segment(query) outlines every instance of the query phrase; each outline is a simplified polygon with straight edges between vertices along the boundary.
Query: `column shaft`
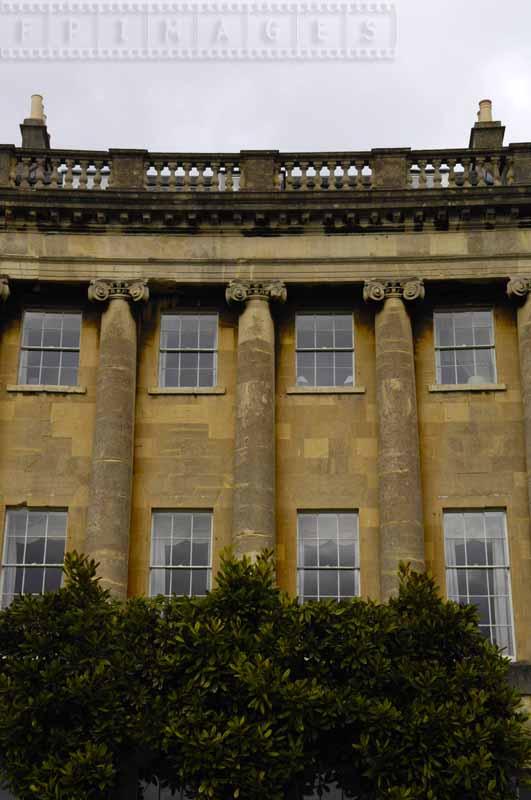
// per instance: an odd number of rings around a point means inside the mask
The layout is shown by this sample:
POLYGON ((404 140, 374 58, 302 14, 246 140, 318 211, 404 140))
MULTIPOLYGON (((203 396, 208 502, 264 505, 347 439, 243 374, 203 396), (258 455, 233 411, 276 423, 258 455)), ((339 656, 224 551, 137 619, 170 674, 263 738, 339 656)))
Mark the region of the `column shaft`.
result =
POLYGON ((422 498, 413 342, 411 323, 401 293, 391 292, 383 301, 381 309, 377 312, 375 324, 376 342, 376 370, 379 440, 378 470, 379 476, 380 544, 380 578, 382 599, 388 599, 398 588, 397 572, 400 561, 410 562, 414 569, 423 570, 425 565, 422 498))
POLYGON ((226 291, 229 302, 245 303, 239 320, 238 338, 236 417, 236 433, 234 469, 233 526, 233 545, 237 556, 247 555, 253 558, 264 548, 274 549, 275 543, 275 346, 274 325, 270 309, 270 300, 285 300, 285 287, 279 281, 268 284, 251 284, 247 282, 233 282, 226 291))
POLYGON ((520 371, 522 388, 524 413, 525 447, 526 455, 529 513, 531 520, 531 293, 528 292, 522 305, 519 306, 517 314, 520 371))
MULTIPOLYGON (((99 362, 97 376, 95 429, 94 436, 86 544, 87 553, 101 564, 98 571, 104 586, 120 599, 125 599, 127 594, 128 561, 131 508, 137 356, 137 328, 130 304, 130 297, 111 294, 108 304, 102 315, 101 324, 99 362)), ((102 296, 93 299, 106 300, 104 286, 102 296)))

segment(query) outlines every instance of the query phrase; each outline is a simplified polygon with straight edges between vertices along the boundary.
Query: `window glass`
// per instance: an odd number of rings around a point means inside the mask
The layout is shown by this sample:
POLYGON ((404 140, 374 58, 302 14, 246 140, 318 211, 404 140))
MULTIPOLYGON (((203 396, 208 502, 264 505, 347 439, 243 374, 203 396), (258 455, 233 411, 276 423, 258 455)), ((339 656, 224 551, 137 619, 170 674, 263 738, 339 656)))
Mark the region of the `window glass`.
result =
POLYGON ((67 512, 58 510, 25 509, 7 509, 1 581, 1 591, 0 606, 7 607, 17 594, 40 594, 47 591, 55 591, 60 587, 62 580, 62 569, 66 542, 67 512))
POLYGON ((161 320, 161 329, 159 367, 159 386, 164 387, 213 387, 217 382, 217 340, 218 318, 217 314, 163 314, 161 320))
POLYGON ((456 602, 476 605, 480 618, 480 628, 486 637, 503 649, 507 656, 514 657, 514 641, 510 581, 510 574, 505 513, 497 510, 482 511, 446 512, 444 518, 447 588, 448 597, 456 602))
POLYGON ((434 315, 436 372, 437 384, 475 384, 496 382, 496 373, 494 339, 493 316, 491 310, 473 310, 469 311, 438 311, 434 315))
POLYGON ((296 361, 297 385, 310 387, 327 386, 352 386, 354 382, 354 356, 353 319, 351 314, 297 314, 296 319, 296 361))
POLYGON ((28 311, 24 314, 19 372, 19 383, 30 385, 55 385, 66 386, 77 385, 78 377, 81 324, 81 313, 65 313, 28 311))
POLYGON ((298 516, 298 594, 302 601, 332 598, 337 600, 359 596, 359 549, 358 516, 355 512, 301 512, 298 516))
POLYGON ((153 512, 152 527, 151 570, 150 595, 205 595, 211 583, 212 513, 200 511, 181 512, 166 511, 153 512))

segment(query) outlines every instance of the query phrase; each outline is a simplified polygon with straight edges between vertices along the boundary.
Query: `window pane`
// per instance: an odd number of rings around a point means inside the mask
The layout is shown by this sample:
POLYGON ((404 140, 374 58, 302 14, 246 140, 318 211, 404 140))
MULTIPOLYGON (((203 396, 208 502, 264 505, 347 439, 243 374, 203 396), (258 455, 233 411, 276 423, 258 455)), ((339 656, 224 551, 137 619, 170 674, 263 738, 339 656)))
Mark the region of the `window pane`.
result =
POLYGON ((336 570, 319 570, 318 574, 319 576, 319 594, 321 598, 331 597, 338 598, 338 574, 336 570))
POLYGON ((334 386, 334 354, 331 352, 316 352, 316 386, 334 386))
POLYGON ((353 597, 357 595, 356 586, 355 571, 345 570, 339 573, 340 586, 339 590, 341 598, 353 597))
POLYGON ((40 594, 43 590, 44 568, 26 568, 23 590, 24 594, 40 594))
POLYGON ((472 322, 472 315, 467 312, 455 314, 454 320, 455 328, 455 343, 457 347, 462 346, 469 346, 474 344, 472 322))
POLYGON ((353 354, 350 350, 345 352, 335 352, 335 386, 349 385, 353 385, 353 354))
POLYGON ((199 346, 202 348, 210 348, 215 349, 216 344, 218 321, 217 316, 213 315, 204 315, 199 318, 200 329, 199 327, 199 346))
POLYGON ((332 348, 334 344, 334 317, 327 315, 316 315, 315 319, 316 333, 316 349, 327 348, 332 348))
POLYGON ((42 336, 44 316, 43 314, 35 312, 26 312, 24 316, 22 342, 23 346, 36 347, 40 347, 42 343, 42 336))
POLYGON ((56 591, 60 588, 62 580, 62 568, 53 568, 49 567, 45 569, 44 588, 44 592, 52 592, 56 591))
POLYGON ((308 315, 297 315, 296 320, 296 344, 297 348, 315 348, 315 317, 308 315))
POLYGON ((338 566, 338 549, 336 536, 332 539, 320 539, 319 548, 319 566, 338 566))
POLYGON ((487 383, 494 382, 495 378, 494 359, 494 351, 490 349, 476 350, 476 373, 477 377, 483 379, 483 381, 487 383))
POLYGON ((435 314, 435 341, 437 346, 445 347, 455 345, 455 341, 453 325, 453 318, 451 314, 435 314))
POLYGON ((302 595, 304 598, 309 597, 317 597, 317 572, 312 570, 307 570, 302 572, 301 576, 302 584, 302 595))
POLYGON ((304 385, 315 386, 315 355, 312 351, 308 353, 304 352, 297 352, 297 385, 304 385))
POLYGON ((209 586, 209 581, 208 579, 209 573, 208 569, 192 570, 192 581, 191 592, 193 596, 204 596, 209 586))
POLYGON ((183 315, 181 322, 181 343, 180 345, 182 349, 197 349, 199 346, 199 321, 197 317, 183 315))
POLYGON ((171 593, 181 596, 189 596, 191 591, 191 571, 188 569, 175 569, 171 571, 172 573, 172 580, 171 593))
POLYGON ((338 315, 340 314, 334 316, 335 337, 334 346, 337 348, 353 348, 353 321, 351 315, 338 315))
POLYGON ((315 567, 318 565, 318 561, 317 540, 311 540, 309 539, 302 542, 302 552, 301 565, 307 567, 315 567))

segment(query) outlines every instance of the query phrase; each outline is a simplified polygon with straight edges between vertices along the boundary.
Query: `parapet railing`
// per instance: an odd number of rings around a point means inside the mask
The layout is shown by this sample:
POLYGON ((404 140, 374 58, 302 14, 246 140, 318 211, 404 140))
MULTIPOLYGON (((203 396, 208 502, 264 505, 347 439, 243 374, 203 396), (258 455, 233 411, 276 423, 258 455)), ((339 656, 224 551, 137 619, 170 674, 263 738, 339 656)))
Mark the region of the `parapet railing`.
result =
POLYGON ((510 186, 515 182, 514 159, 519 158, 525 169, 518 168, 516 183, 531 183, 526 177, 531 159, 531 144, 511 146, 492 151, 465 149, 431 150, 377 150, 357 152, 281 153, 274 151, 242 151, 238 153, 150 153, 146 151, 111 150, 107 151, 31 150, 0 145, 0 187, 25 190, 61 190, 100 191, 109 189, 172 193, 221 193, 245 191, 300 193, 368 192, 375 189, 435 190, 510 186))

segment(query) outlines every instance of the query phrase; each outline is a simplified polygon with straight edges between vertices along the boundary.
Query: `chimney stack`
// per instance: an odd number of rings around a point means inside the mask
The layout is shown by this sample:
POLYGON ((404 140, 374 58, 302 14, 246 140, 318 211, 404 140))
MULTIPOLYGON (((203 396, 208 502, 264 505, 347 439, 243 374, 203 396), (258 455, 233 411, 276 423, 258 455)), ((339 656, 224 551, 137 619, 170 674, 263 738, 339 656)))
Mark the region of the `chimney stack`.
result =
POLYGON ((503 146, 505 127, 501 125, 501 121, 493 121, 492 108, 492 102, 489 98, 479 101, 479 110, 477 116, 477 121, 471 131, 469 147, 472 149, 483 149, 496 150, 503 146))
POLYGON ((22 137, 22 147, 30 149, 50 149, 50 138, 46 124, 46 116, 44 113, 43 97, 38 94, 31 95, 31 105, 30 116, 24 120, 20 126, 22 137))

